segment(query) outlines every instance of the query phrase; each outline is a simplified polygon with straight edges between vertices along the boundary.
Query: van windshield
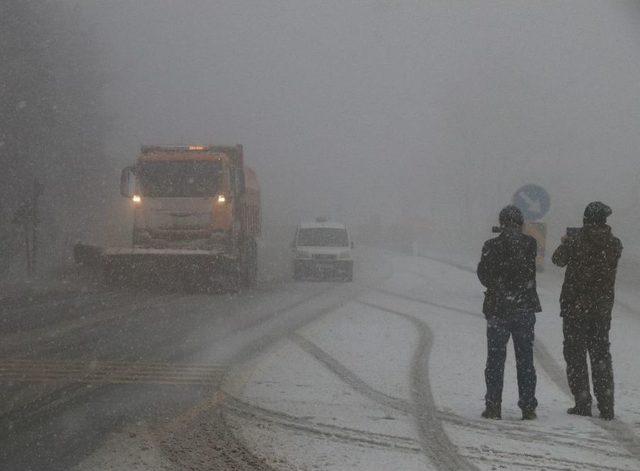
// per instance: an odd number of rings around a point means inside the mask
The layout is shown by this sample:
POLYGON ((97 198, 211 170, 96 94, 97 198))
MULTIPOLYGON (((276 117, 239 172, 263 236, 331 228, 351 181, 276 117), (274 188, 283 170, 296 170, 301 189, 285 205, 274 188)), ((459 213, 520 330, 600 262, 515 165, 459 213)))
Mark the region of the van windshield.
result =
POLYGON ((332 247, 348 247, 348 238, 346 229, 334 228, 306 228, 298 230, 297 243, 298 246, 309 246, 332 247))
POLYGON ((153 197, 209 197, 214 196, 218 193, 221 170, 221 163, 212 161, 198 161, 187 160, 179 161, 143 162, 140 166, 137 174, 141 187, 142 196, 153 197))

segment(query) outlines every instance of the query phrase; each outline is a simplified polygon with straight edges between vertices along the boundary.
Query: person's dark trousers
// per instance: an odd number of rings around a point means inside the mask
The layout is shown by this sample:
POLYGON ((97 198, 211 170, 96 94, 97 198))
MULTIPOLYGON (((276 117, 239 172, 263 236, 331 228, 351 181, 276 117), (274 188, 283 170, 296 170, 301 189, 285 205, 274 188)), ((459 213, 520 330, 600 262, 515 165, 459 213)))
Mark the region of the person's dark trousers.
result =
POLYGON ((564 345, 563 352, 567 367, 567 378, 572 393, 578 406, 591 407, 592 400, 591 396, 587 363, 587 352, 590 358, 594 392, 601 412, 605 410, 612 413, 614 400, 614 389, 612 363, 609 340, 610 318, 574 318, 564 316, 563 321, 564 345))
POLYGON ((538 404, 535 396, 536 382, 536 375, 533 358, 534 329, 536 318, 533 312, 521 312, 509 315, 503 318, 493 317, 487 319, 487 330, 488 352, 485 376, 487 390, 485 400, 488 407, 501 405, 506 354, 506 349, 509 338, 513 338, 516 361, 519 396, 518 406, 524 411, 534 411, 538 404))

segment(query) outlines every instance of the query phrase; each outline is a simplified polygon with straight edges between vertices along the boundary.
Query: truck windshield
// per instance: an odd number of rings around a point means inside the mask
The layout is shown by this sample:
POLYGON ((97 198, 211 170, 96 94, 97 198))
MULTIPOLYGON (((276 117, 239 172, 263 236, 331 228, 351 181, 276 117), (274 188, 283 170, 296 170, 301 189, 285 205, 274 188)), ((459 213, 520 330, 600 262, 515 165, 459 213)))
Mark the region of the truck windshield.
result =
POLYGON ((142 195, 149 197, 204 197, 215 196, 218 190, 221 171, 221 163, 212 161, 175 161, 145 162, 140 165, 138 175, 142 195))
POLYGON ((298 230, 297 243, 298 246, 346 247, 348 246, 348 238, 346 229, 334 228, 306 228, 298 230))

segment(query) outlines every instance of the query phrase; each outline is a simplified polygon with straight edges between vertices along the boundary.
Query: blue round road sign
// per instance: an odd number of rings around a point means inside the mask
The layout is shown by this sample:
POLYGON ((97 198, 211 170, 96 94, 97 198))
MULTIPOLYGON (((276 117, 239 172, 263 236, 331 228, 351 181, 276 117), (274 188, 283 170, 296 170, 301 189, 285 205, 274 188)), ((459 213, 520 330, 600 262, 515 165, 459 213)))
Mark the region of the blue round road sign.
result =
POLYGON ((543 217, 550 210, 550 197, 547 191, 539 185, 531 184, 527 184, 516 191, 512 199, 512 203, 522 211, 525 220, 534 221, 543 217))

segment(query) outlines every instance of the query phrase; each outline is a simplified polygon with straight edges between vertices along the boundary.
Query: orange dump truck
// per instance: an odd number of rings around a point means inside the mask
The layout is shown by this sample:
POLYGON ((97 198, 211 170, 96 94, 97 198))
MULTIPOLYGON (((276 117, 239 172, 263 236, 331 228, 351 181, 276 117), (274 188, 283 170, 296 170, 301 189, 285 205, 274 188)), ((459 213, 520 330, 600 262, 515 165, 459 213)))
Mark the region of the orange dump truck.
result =
POLYGON ((103 267, 107 284, 121 283, 135 276, 155 275, 164 278, 174 278, 189 285, 208 285, 218 283, 230 283, 234 286, 254 286, 257 280, 258 258, 257 254, 261 223, 259 186, 254 172, 244 165, 243 147, 238 146, 143 146, 135 164, 122 170, 120 193, 129 199, 133 216, 132 247, 105 248, 102 254, 103 267))

